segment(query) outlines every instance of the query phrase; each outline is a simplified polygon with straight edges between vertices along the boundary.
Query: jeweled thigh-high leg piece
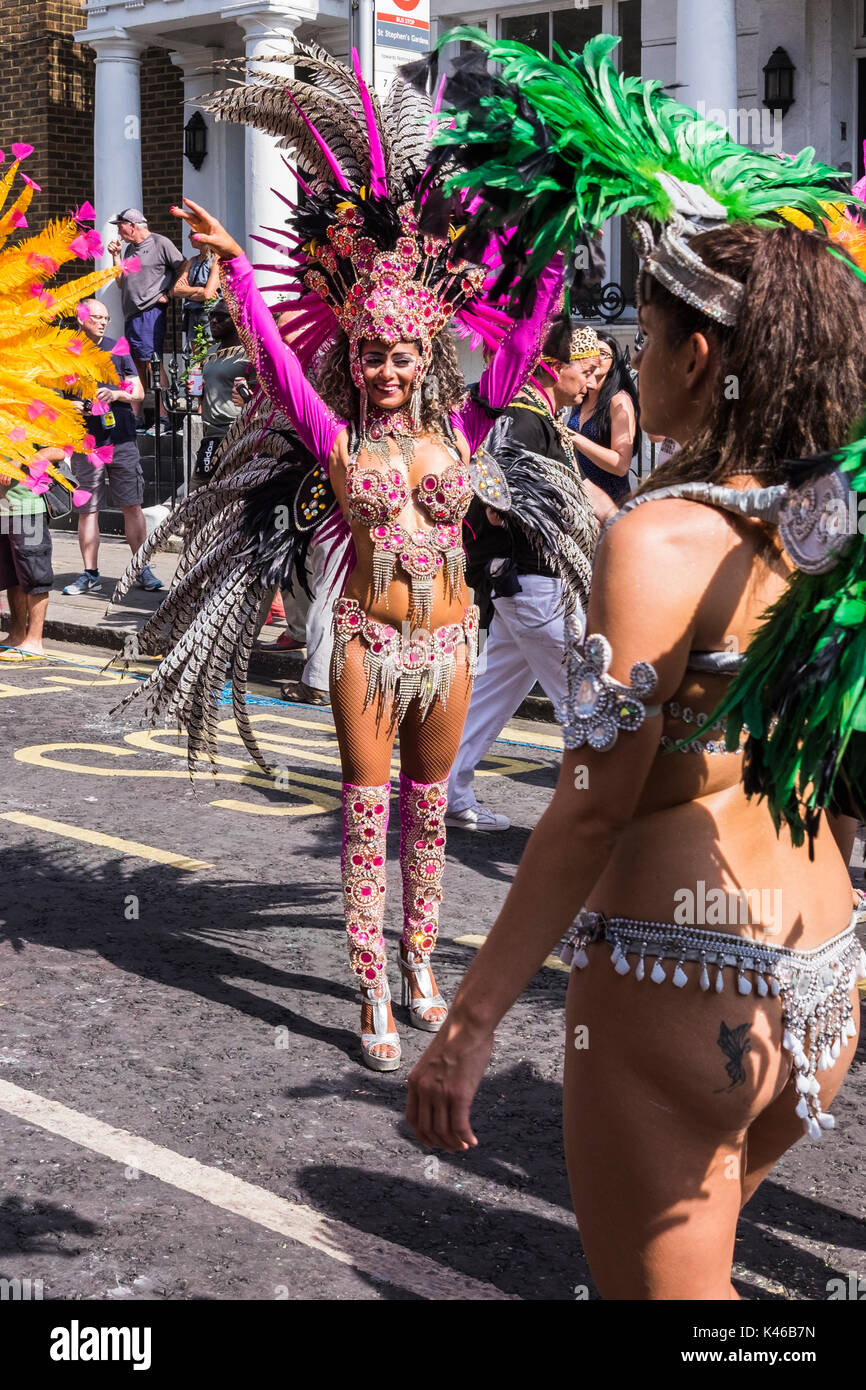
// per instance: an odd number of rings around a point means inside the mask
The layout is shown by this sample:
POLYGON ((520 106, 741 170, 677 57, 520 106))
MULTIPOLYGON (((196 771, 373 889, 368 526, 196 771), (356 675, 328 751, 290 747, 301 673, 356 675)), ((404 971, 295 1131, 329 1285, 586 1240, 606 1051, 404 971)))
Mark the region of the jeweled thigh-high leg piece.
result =
POLYGON ((404 920, 402 938, 404 951, 415 959, 400 959, 403 1004, 409 1006, 412 1025, 426 1031, 437 1031, 444 1020, 426 1017, 434 1010, 448 1007, 440 995, 434 995, 429 957, 436 944, 445 860, 445 834, 444 817, 447 806, 447 779, 431 784, 416 782, 401 773, 399 800, 401 824, 400 855, 403 889, 404 920), (412 999, 411 982, 413 975, 422 992, 422 997, 412 999))
POLYGON ((362 1054, 366 1065, 376 1070, 394 1070, 399 1064, 399 1041, 397 1033, 387 1031, 387 1006, 390 1002, 390 993, 385 972, 386 957, 383 930, 386 889, 386 836, 389 813, 390 784, 367 788, 345 783, 342 787, 343 813, 343 843, 341 859, 346 924, 351 967, 360 982, 362 1002, 369 1002, 373 1006, 374 1033, 362 1035, 362 1054), (397 1056, 383 1057, 369 1051, 378 1044, 389 1044, 397 1056))

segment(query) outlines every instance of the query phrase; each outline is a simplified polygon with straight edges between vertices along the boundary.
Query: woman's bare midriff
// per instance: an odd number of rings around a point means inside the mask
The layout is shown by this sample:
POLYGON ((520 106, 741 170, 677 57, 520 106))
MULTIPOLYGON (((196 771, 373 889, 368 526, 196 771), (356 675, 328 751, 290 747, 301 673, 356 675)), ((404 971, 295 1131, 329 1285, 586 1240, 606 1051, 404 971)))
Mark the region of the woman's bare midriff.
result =
MULTIPOLYGON (((370 618, 399 629, 409 621, 412 609, 410 583, 398 568, 385 593, 375 598, 373 586, 373 545, 368 526, 356 522, 350 524, 358 562, 347 578, 343 593, 345 597, 355 599, 370 618)), ((422 439, 417 441, 408 481, 413 494, 396 521, 410 534, 418 530, 430 531, 434 525, 428 512, 414 502, 414 494, 423 475, 431 473, 440 474, 455 463, 455 456, 434 440, 422 439)), ((471 600, 470 590, 464 583, 453 598, 447 585, 443 568, 434 579, 430 623, 431 630, 447 624, 461 624, 471 600)), ((387 471, 379 456, 361 451, 358 460, 358 467, 387 471)), ((345 469, 331 479, 341 504, 345 496, 345 469)), ((405 476, 406 470, 400 453, 392 448, 392 465, 405 476)))

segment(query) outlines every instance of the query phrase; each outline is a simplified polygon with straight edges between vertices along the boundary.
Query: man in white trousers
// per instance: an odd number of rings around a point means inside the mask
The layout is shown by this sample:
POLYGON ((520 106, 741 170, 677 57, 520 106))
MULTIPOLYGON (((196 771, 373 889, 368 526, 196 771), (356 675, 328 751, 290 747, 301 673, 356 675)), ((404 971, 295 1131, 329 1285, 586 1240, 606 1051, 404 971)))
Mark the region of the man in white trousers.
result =
MULTIPOLYGON (((476 766, 537 681, 554 704, 566 699, 564 660, 565 640, 561 582, 521 533, 507 531, 490 510, 478 538, 481 549, 499 556, 488 567, 493 579, 494 616, 475 683, 460 748, 450 776, 446 825, 458 828, 493 831, 509 829, 509 819, 478 802, 473 785, 476 766), (492 529, 495 524, 501 533, 501 542, 492 529)), ((567 433, 555 413, 580 401, 599 361, 597 336, 592 328, 559 324, 545 343, 545 352, 531 380, 504 414, 513 420, 513 436, 533 452, 562 461, 579 471, 567 433)), ((609 498, 592 484, 584 482, 599 520, 616 510, 609 498)), ((585 615, 578 605, 575 619, 581 639, 585 625, 585 615)))

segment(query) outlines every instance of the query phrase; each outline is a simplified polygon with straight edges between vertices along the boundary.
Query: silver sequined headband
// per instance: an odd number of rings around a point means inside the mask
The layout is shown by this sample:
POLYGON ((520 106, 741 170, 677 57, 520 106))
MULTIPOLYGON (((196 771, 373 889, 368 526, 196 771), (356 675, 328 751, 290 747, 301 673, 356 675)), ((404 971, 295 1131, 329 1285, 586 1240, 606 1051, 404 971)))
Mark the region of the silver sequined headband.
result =
POLYGON ((649 221, 635 219, 633 225, 636 245, 644 270, 674 295, 725 326, 735 325, 745 294, 744 284, 708 267, 688 242, 702 232, 727 223, 727 210, 702 188, 666 174, 660 174, 656 176, 671 200, 673 213, 658 238, 649 221))
POLYGON ((643 269, 673 294, 716 321, 728 326, 736 324, 745 293, 745 285, 710 268, 688 244, 688 238, 697 234, 696 229, 678 216, 665 226, 658 241, 654 241, 649 223, 637 223, 638 249, 643 261, 643 269))

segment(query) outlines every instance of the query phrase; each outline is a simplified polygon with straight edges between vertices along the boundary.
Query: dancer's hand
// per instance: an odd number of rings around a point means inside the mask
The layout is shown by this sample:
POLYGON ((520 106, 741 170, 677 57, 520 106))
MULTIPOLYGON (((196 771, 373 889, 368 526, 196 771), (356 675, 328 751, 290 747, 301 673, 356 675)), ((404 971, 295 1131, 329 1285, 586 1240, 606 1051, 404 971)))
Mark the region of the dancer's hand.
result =
POLYGON ((242 249, 237 242, 208 211, 187 198, 182 198, 186 208, 173 207, 170 209, 173 215, 187 222, 192 231, 194 240, 197 246, 210 248, 222 259, 232 259, 242 254, 242 249))
POLYGON ((490 1058, 493 1045, 493 1032, 475 1030, 471 1025, 456 1020, 452 1012, 448 1017, 432 1043, 409 1075, 406 1116, 419 1139, 425 1146, 441 1148, 449 1152, 462 1152, 479 1144, 470 1124, 470 1107, 490 1058))

